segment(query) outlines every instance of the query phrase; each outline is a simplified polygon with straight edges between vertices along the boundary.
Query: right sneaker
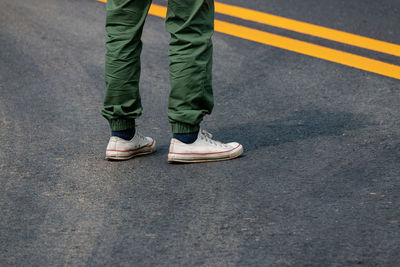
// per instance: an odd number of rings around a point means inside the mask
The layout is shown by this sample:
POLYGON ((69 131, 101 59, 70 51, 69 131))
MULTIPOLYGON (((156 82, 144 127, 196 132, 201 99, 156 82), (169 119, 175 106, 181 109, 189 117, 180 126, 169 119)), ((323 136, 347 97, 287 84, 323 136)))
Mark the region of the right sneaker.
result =
POLYGON ((211 134, 204 130, 199 131, 198 137, 194 143, 188 144, 181 142, 173 137, 171 140, 168 157, 168 162, 179 162, 190 163, 201 162, 218 161, 227 160, 235 158, 239 156, 243 153, 243 146, 237 142, 227 143, 225 144, 218 141, 213 140, 211 134))
POLYGON ((130 140, 126 140, 112 135, 107 146, 106 153, 106 159, 113 160, 126 160, 138 156, 152 153, 156 151, 156 144, 155 140, 149 137, 143 137, 140 133, 136 132, 134 137, 130 140))

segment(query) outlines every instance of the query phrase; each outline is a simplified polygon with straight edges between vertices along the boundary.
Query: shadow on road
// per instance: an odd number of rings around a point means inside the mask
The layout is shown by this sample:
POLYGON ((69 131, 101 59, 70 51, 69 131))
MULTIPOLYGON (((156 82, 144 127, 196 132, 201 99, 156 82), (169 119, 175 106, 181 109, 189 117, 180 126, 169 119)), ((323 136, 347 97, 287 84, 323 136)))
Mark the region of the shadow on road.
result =
POLYGON ((256 149, 260 147, 269 146, 276 146, 287 143, 306 139, 315 138, 321 136, 340 136, 346 131, 352 131, 367 127, 373 124, 365 115, 359 114, 354 114, 346 112, 341 112, 323 111, 315 109, 313 110, 302 110, 294 113, 288 117, 273 121, 267 122, 251 122, 229 127, 222 127, 212 132, 220 139, 225 140, 233 139, 243 144, 247 151, 256 149))

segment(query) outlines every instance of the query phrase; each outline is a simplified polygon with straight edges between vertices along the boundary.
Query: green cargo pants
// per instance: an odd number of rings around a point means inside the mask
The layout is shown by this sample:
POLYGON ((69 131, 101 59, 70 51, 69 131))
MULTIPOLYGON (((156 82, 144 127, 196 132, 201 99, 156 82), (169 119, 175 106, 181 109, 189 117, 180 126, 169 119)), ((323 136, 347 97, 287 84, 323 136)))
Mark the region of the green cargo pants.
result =
MULTIPOLYGON (((211 80, 212 66, 212 37, 214 25, 214 0, 169 0, 166 22, 166 28, 171 36, 168 55, 170 60, 170 80, 171 90, 168 103, 168 119, 171 124, 173 133, 188 133, 197 131, 204 115, 211 113, 213 106, 213 97, 211 80)), ((107 4, 106 33, 107 31, 105 70, 106 92, 104 100, 104 108, 101 113, 108 120, 113 131, 119 131, 134 127, 134 120, 141 115, 142 109, 141 100, 139 92, 140 64, 140 56, 142 48, 141 36, 145 20, 152 0, 108 0, 107 4)))

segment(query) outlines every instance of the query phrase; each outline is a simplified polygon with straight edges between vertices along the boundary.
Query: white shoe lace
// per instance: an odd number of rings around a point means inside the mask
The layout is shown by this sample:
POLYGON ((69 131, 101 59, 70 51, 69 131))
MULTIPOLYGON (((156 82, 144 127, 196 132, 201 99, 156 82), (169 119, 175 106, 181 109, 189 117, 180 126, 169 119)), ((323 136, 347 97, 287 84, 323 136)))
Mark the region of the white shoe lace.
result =
POLYGON ((223 142, 217 141, 212 139, 212 134, 205 130, 201 130, 200 135, 200 139, 205 141, 213 145, 222 147, 226 148, 228 146, 222 143, 223 142))
MULTIPOLYGON (((147 138, 141 134, 136 130, 135 132, 135 136, 134 137, 139 139, 143 141, 147 141, 147 138)), ((135 128, 137 129, 141 124, 136 121, 135 122, 135 128)))
POLYGON ((147 141, 147 138, 139 133, 140 132, 136 132, 135 135, 135 137, 143 141, 147 141))

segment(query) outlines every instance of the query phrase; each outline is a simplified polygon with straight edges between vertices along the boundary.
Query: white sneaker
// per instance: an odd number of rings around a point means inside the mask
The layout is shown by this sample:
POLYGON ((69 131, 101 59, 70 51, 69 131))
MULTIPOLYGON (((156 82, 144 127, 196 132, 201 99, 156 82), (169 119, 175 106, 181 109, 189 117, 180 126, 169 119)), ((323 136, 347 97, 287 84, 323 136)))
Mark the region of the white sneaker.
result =
POLYGON ((136 132, 134 137, 130 140, 126 140, 118 137, 112 136, 109 141, 106 151, 106 159, 113 160, 126 160, 131 158, 135 156, 143 155, 152 153, 156 151, 156 144, 155 140, 149 137, 145 137, 140 134, 136 132))
POLYGON ((194 143, 190 144, 186 144, 174 138, 171 139, 168 157, 168 162, 185 162, 189 163, 196 162, 201 162, 216 161, 227 160, 235 158, 239 156, 243 153, 243 149, 242 145, 236 142, 229 143, 225 144, 211 139, 212 135, 206 131, 204 130, 199 132, 197 139, 194 143))

